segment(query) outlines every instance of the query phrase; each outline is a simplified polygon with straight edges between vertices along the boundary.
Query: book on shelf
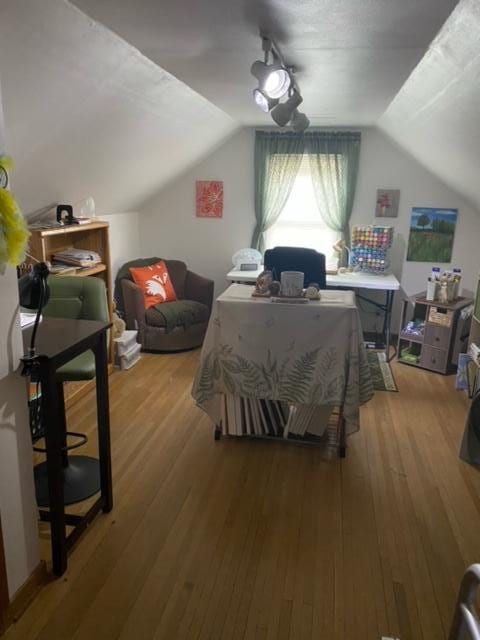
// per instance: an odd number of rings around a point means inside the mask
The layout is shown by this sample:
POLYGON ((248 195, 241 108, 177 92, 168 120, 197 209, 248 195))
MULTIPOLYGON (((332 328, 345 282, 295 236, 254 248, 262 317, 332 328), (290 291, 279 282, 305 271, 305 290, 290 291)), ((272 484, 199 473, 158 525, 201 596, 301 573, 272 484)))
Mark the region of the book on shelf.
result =
POLYGON ((252 435, 252 431, 249 410, 249 399, 247 398, 240 398, 241 401, 243 409, 244 424, 245 428, 245 433, 248 435, 252 435))
POLYGON ((248 402, 250 406, 250 414, 252 418, 252 435, 257 436, 261 436, 262 432, 260 424, 260 418, 258 414, 257 407, 257 402, 254 398, 250 398, 248 402))
POLYGON ((259 409, 263 422, 265 433, 267 435, 273 436, 277 434, 276 433, 275 425, 272 419, 268 407, 266 399, 261 399, 257 402, 259 402, 259 409))
POLYGON ((52 275, 63 275, 70 274, 72 275, 76 273, 77 269, 78 268, 74 266, 69 264, 53 261, 49 269, 49 270, 52 275))
POLYGON ((227 399, 225 395, 221 395, 221 424, 222 432, 223 436, 228 434, 227 411, 227 399))
POLYGON ((237 435, 237 430, 235 412, 235 397, 229 394, 226 396, 227 406, 227 417, 228 431, 230 435, 237 435))
POLYGON ((72 247, 53 254, 53 261, 59 263, 65 263, 71 265, 82 267, 91 267, 100 263, 101 261, 100 255, 96 252, 92 250, 79 249, 72 247))
POLYGON ((264 400, 264 405, 267 413, 268 419, 268 423, 273 435, 278 435, 279 429, 279 424, 274 407, 274 402, 268 399, 264 400))
POLYGON ((243 422, 242 407, 241 398, 237 396, 233 396, 234 407, 235 417, 235 423, 236 431, 237 435, 243 435, 244 431, 243 426, 243 422))

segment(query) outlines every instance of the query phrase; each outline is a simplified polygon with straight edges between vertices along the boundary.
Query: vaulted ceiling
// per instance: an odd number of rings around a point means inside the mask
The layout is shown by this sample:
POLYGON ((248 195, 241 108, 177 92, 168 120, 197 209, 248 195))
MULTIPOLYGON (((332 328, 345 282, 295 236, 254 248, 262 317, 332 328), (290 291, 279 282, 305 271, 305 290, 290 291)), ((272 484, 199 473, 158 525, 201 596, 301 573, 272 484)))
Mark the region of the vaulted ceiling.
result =
POLYGON ((270 118, 255 107, 250 96, 256 82, 250 74, 250 65, 257 57, 262 58, 259 29, 276 38, 288 62, 299 68, 297 77, 304 97, 303 109, 315 125, 372 125, 381 116, 418 62, 456 4, 456 0, 184 0, 161 3, 157 0, 74 0, 76 5, 123 37, 160 66, 173 74, 244 125, 271 124, 270 118))
POLYGON ((232 133, 239 124, 212 103, 150 60, 135 48, 64 0, 0 0, 0 77, 7 135, 7 147, 16 164, 12 184, 24 212, 29 213, 52 203, 65 201, 73 203, 93 195, 100 213, 131 211, 175 176, 232 133))
POLYGON ((480 210, 480 182, 479 178, 480 156, 480 6, 479 0, 462 0, 433 42, 428 51, 378 122, 379 127, 419 161, 474 204, 480 210))
POLYGON ((316 126, 376 126, 480 208, 480 184, 475 171, 480 164, 479 103, 480 57, 476 49, 480 36, 480 9, 478 0, 220 0, 74 0, 0 0, 0 73, 9 147, 18 164, 13 183, 27 212, 63 198, 72 202, 93 194, 102 213, 134 209, 174 177, 221 143, 240 126, 271 125, 270 117, 254 107, 251 93, 256 83, 250 73, 250 64, 261 55, 260 29, 277 39, 287 61, 298 68, 297 78, 305 100, 302 108, 316 126))

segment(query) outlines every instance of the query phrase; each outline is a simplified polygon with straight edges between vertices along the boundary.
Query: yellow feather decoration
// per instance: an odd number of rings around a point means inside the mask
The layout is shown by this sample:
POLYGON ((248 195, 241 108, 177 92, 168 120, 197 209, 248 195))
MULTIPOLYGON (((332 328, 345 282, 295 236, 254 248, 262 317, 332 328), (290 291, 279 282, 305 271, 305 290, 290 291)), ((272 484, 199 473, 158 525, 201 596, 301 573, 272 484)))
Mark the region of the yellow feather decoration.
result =
POLYGON ((9 172, 13 170, 13 161, 11 157, 7 156, 0 156, 0 167, 2 167, 5 171, 9 172))
MULTIPOLYGON (((8 263, 14 266, 18 265, 25 259, 25 252, 30 234, 28 230, 27 225, 15 200, 11 192, 5 189, 0 189, 0 264, 4 263, 8 263)), ((5 161, 3 157, 0 161, 5 161)))

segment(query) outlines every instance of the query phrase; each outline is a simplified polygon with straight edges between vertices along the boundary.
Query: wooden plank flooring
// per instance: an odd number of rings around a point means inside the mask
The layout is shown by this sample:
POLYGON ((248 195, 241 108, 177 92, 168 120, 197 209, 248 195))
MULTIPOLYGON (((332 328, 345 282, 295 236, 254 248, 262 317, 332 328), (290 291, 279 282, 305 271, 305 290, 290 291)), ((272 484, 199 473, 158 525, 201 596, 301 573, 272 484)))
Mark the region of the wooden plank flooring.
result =
MULTIPOLYGON (((66 576, 47 585, 18 623, 7 633, 7 640, 24 639, 46 640, 275 639, 375 640, 384 635, 409 640, 440 640, 447 636, 458 584, 466 566, 480 559, 480 476, 477 470, 459 461, 457 453, 468 403, 464 394, 454 391, 452 379, 395 363, 394 372, 400 393, 379 392, 362 411, 362 430, 350 438, 347 458, 341 461, 318 449, 268 442, 214 441, 208 419, 193 404, 189 392, 199 352, 170 355, 145 355, 132 371, 115 373, 110 379, 115 508, 111 514, 97 518, 71 556, 66 576)), ((69 410, 69 426, 77 431, 92 431, 95 406, 92 393, 69 410)), ((47 532, 42 530, 42 551, 49 553, 47 532)))

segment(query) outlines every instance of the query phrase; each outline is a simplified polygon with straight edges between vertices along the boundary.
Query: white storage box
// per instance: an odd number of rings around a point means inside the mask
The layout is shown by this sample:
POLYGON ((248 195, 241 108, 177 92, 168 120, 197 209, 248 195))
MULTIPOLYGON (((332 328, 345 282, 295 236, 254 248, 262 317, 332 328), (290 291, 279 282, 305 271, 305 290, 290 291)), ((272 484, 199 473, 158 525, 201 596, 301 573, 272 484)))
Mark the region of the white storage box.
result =
POLYGON ((138 332, 137 330, 125 330, 120 337, 114 339, 116 351, 116 355, 119 357, 126 354, 128 352, 137 344, 136 340, 138 332))
POLYGON ((139 343, 135 343, 133 347, 127 352, 122 355, 117 357, 117 362, 121 370, 127 370, 134 366, 137 363, 141 356, 141 346, 139 343))

